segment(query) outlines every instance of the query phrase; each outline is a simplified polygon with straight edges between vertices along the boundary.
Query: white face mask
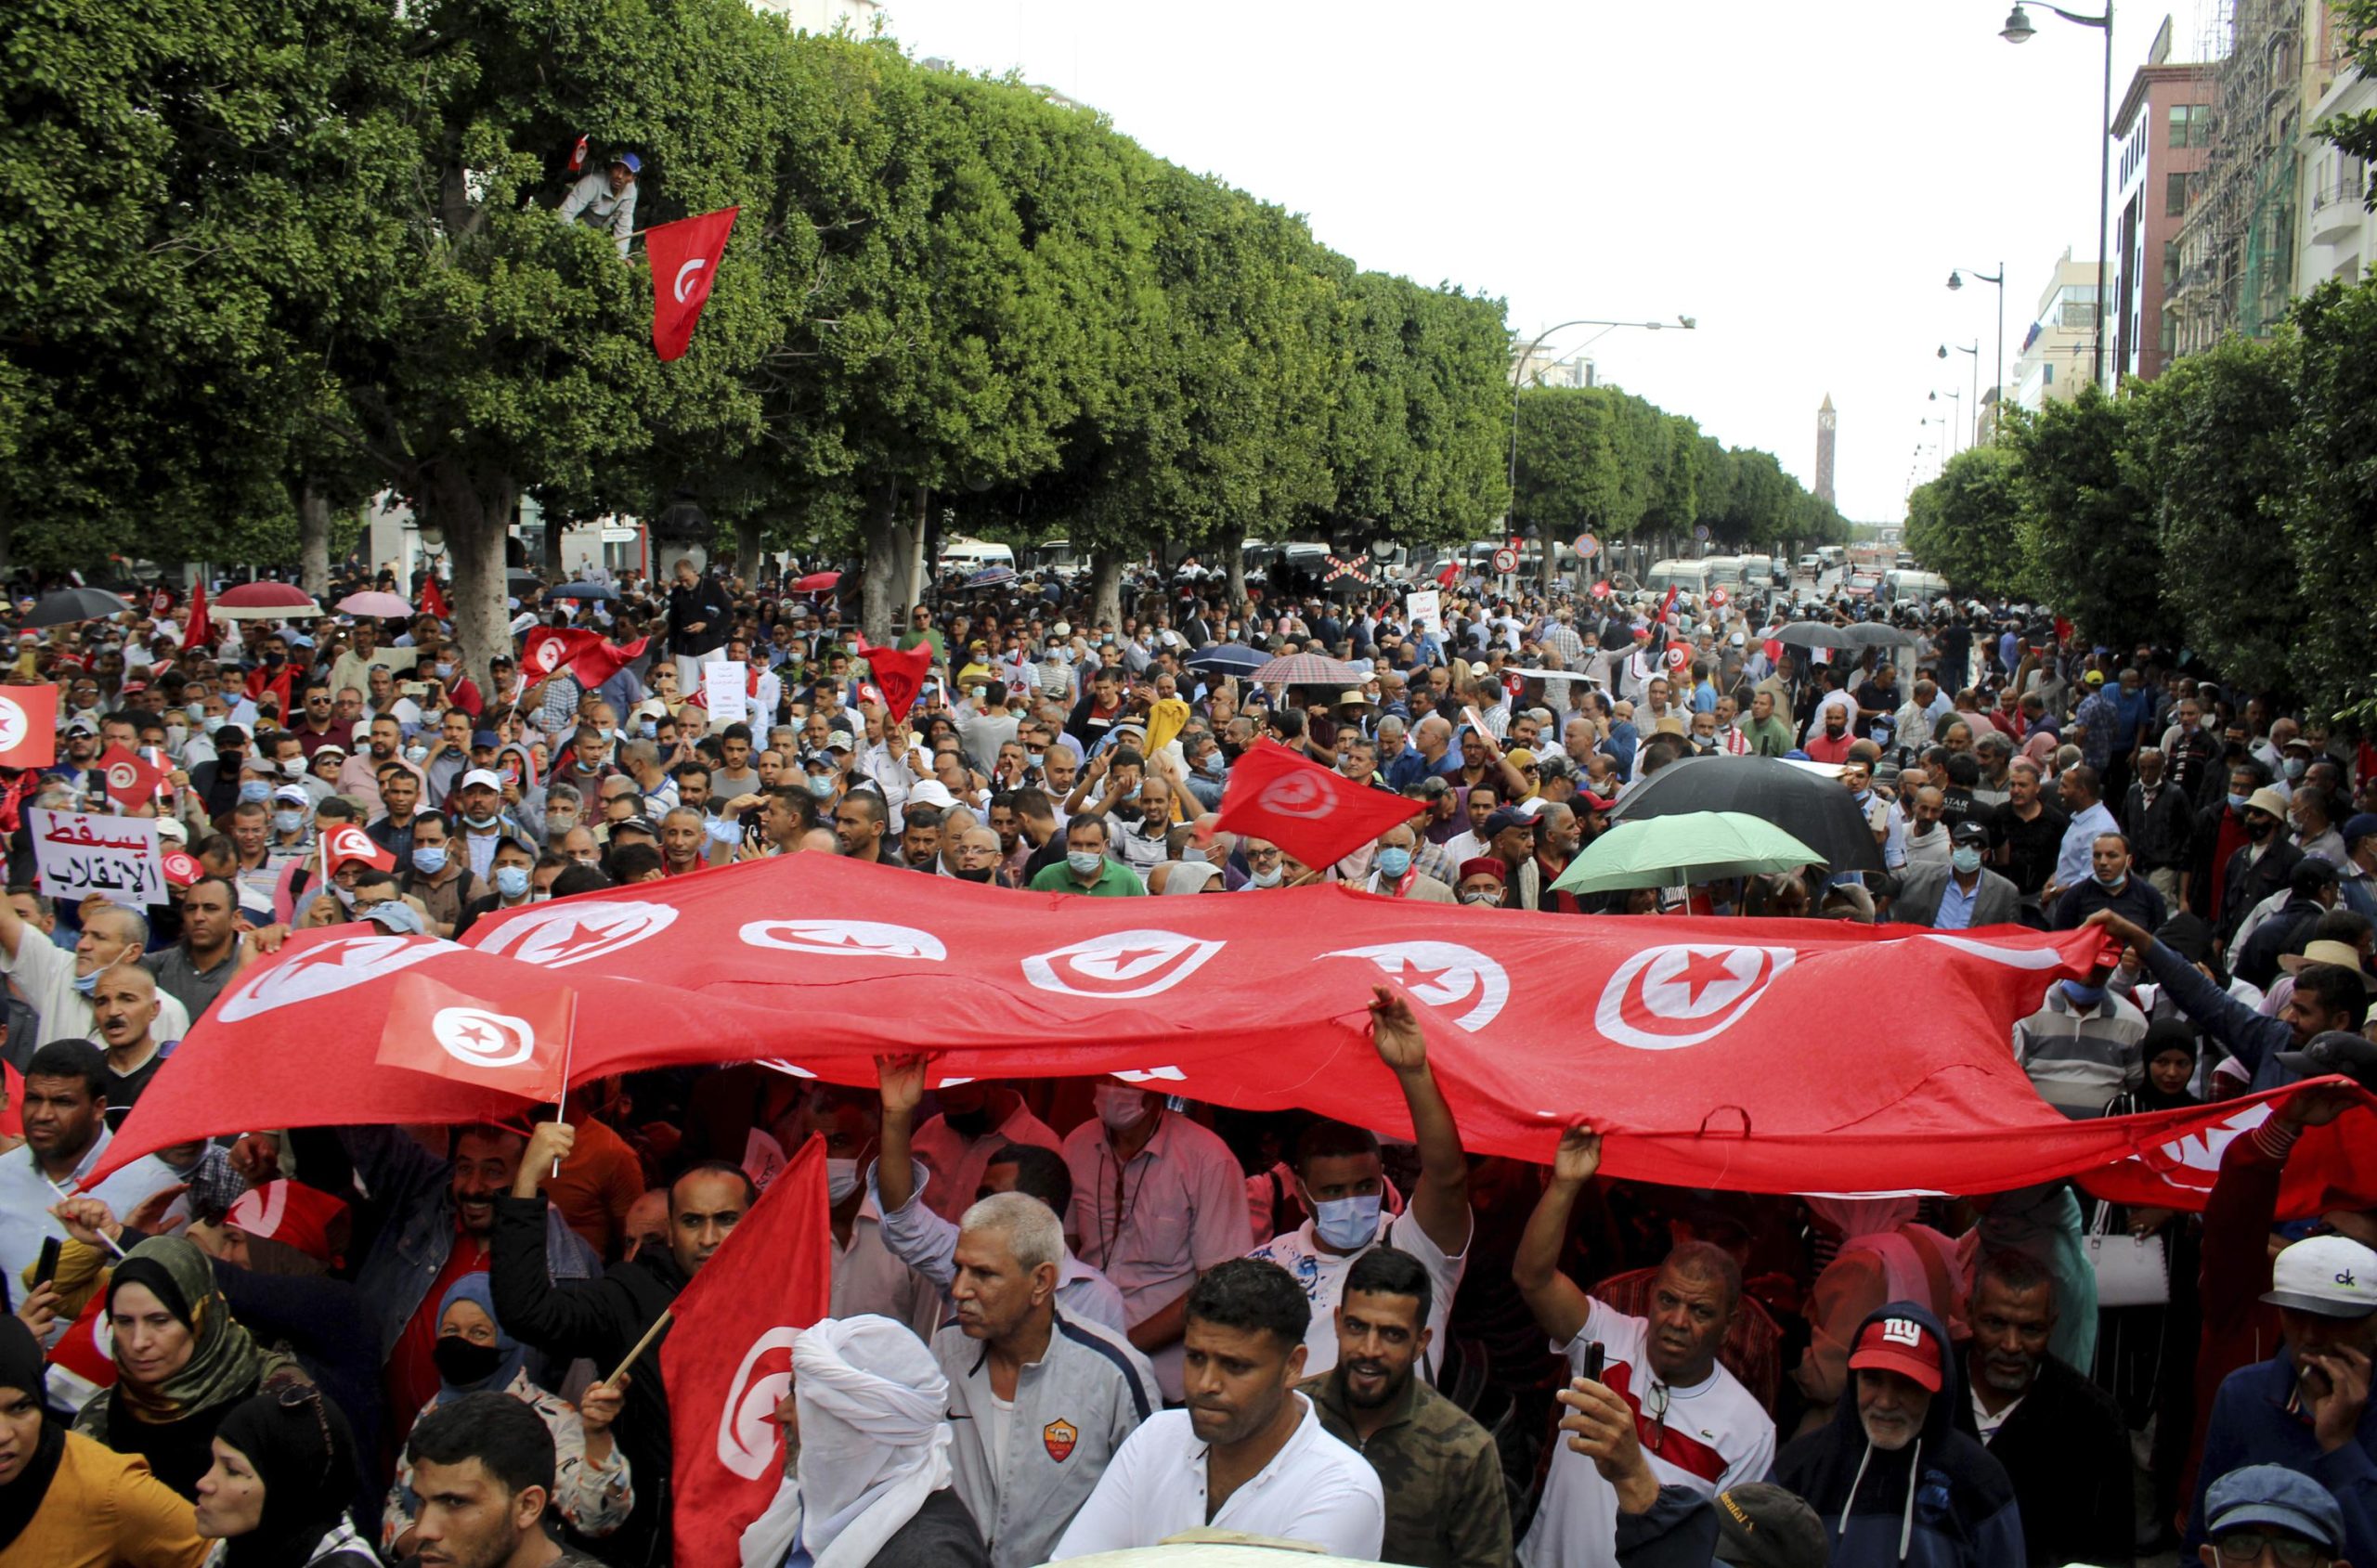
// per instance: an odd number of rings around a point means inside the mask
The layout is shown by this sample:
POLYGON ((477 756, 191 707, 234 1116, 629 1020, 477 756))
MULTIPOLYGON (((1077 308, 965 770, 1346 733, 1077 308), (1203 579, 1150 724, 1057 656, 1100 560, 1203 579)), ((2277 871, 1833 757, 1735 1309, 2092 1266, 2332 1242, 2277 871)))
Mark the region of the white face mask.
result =
POLYGON ((859 1162, 854 1159, 830 1157, 825 1160, 829 1202, 838 1203, 850 1196, 857 1187, 859 1177, 859 1162))
POLYGON ((1098 1119, 1110 1131, 1122 1132, 1138 1124, 1148 1113, 1146 1095, 1141 1090, 1124 1085, 1102 1083, 1094 1092, 1094 1102, 1098 1119))

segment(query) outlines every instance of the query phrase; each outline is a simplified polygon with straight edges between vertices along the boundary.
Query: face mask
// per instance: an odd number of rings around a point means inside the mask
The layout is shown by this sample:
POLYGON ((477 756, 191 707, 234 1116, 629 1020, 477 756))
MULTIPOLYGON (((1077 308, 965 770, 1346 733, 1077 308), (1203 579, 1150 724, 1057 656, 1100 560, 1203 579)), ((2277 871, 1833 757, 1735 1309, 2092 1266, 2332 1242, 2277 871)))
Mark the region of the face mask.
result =
POLYGON ((987 884, 993 876, 995 867, 983 867, 970 870, 963 869, 955 870, 952 875, 957 879, 979 884, 987 884))
POLYGON ((2105 992, 2102 986, 2087 986, 2074 980, 2064 980, 2062 987, 2068 1000, 2077 1006, 2093 1009, 2102 1002, 2105 992))
POLYGON ((2117 891, 2122 886, 2125 878, 2125 874, 2110 878, 2102 875, 2094 875, 2093 879, 2098 886, 2109 892, 2117 891))
POLYGON ((425 761, 428 754, 425 746, 417 745, 406 747, 404 754, 406 758, 417 766, 425 761))
POLYGON ((1089 878, 1098 875, 1104 863, 1105 858, 1102 853, 1088 851, 1068 852, 1066 859, 1069 867, 1077 877, 1089 878))
POLYGON ((1389 847, 1380 850, 1376 857, 1377 868, 1383 876, 1390 880, 1398 879, 1409 869, 1412 860, 1412 850, 1398 847, 1389 847))
POLYGON ((188 706, 185 711, 188 721, 195 724, 203 722, 205 716, 202 705, 194 703, 188 706))
POLYGON ((91 973, 74 977, 71 981, 72 989, 78 993, 86 997, 93 993, 101 970, 94 969, 91 973))
POLYGON ((352 888, 331 882, 328 890, 342 907, 352 910, 355 895, 352 888))
POLYGON ((268 667, 277 667, 284 663, 285 655, 279 653, 267 651, 264 655, 263 660, 264 665, 268 667))
POLYGON ((1367 1245, 1377 1238, 1383 1200, 1379 1195, 1314 1201, 1315 1234, 1327 1245, 1345 1251, 1367 1245))
POLYGON ((1224 774, 1226 768, 1226 760, 1222 752, 1217 749, 1205 757, 1201 765, 1203 771, 1211 776, 1219 777, 1224 774))
POLYGON ((1046 753, 1026 753, 1026 760, 1028 768, 1037 771, 1044 766, 1046 753))
POLYGON ((2307 763, 2306 759, 2290 757, 2284 759, 2282 770, 2285 777, 2291 782, 2301 779, 2307 770, 2307 763))
POLYGON ((812 797, 822 799, 833 794, 834 783, 831 775, 812 775, 808 781, 808 788, 812 797))
POLYGON ((1098 1119, 1111 1131, 1123 1132, 1136 1125, 1147 1115, 1146 1098, 1143 1091, 1124 1085, 1100 1083, 1094 1092, 1094 1102, 1098 1119))
POLYGON ((1273 866, 1253 872, 1251 878, 1252 886, 1262 888, 1269 888, 1278 887, 1282 879, 1282 867, 1273 866))
POLYGON ((443 844, 435 846, 422 846, 414 848, 411 853, 411 860, 415 869, 433 876, 442 872, 448 862, 448 849, 443 844))
POLYGON ((838 1204, 856 1190, 859 1181, 859 1163, 855 1159, 828 1157, 825 1160, 829 1202, 838 1204))
POLYGON ((1855 792, 1853 797, 1858 805, 1862 808, 1868 805, 1872 797, 1870 788, 1855 792))
POLYGON ((656 738, 657 729, 657 719, 646 719, 640 722, 637 732, 643 740, 653 740, 656 738))
POLYGON ((443 1335, 433 1344, 432 1358, 441 1380, 457 1388, 469 1388, 494 1377, 504 1360, 502 1350, 495 1345, 481 1345, 457 1335, 443 1335))
POLYGON ((1951 862, 1953 869, 1960 875, 1971 875, 1981 868, 1982 853, 1976 848, 1968 847, 1952 849, 1951 862))
POLYGON ((2250 820, 2245 824, 2249 836, 2257 839, 2269 836, 2276 829, 2277 824, 2274 819, 2266 818, 2257 822, 2250 820))
POLYGON ((2241 812, 2249 802, 2249 796, 2232 793, 2226 797, 2230 809, 2241 812))
POLYGON ((272 813, 272 824, 276 831, 284 834, 295 833, 303 829, 305 820, 305 813, 295 810, 279 810, 272 813))
POLYGON ((494 826, 499 820, 498 814, 482 814, 464 812, 461 819, 468 827, 482 830, 494 826))
POLYGON ((575 827, 578 820, 578 812, 574 810, 555 810, 548 811, 546 820, 549 832, 557 835, 564 833, 575 827))
POLYGON ((514 900, 524 896, 529 886, 529 874, 527 869, 517 865, 504 865, 495 868, 493 875, 494 884, 500 895, 506 900, 514 900))
POLYGON ((1482 890, 1463 892, 1459 896, 1463 904, 1476 907, 1481 907, 1497 905, 1500 901, 1500 896, 1490 891, 1482 890))

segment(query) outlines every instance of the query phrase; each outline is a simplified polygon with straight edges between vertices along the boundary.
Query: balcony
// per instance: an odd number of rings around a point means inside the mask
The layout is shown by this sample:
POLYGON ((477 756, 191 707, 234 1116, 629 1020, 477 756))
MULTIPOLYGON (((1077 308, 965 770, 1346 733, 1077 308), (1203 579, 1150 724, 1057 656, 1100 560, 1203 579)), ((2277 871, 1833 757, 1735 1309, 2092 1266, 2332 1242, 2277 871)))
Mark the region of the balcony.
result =
POLYGON ((2332 244, 2347 239, 2359 230, 2368 216, 2366 177, 2362 176, 2342 181, 2316 192, 2312 198, 2307 239, 2310 244, 2332 244))

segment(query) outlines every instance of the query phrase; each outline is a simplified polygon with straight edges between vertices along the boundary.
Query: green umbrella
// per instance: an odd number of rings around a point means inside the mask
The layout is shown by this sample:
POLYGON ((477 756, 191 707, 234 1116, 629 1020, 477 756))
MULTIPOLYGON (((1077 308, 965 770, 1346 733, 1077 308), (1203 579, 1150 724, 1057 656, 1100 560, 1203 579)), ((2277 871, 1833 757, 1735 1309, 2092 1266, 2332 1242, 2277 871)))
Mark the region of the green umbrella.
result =
POLYGON ((1791 871, 1804 865, 1824 863, 1821 856, 1794 836, 1759 818, 1739 812, 1690 812, 1621 822, 1604 833, 1574 860, 1552 886, 1553 889, 1582 893, 1630 888, 1669 887, 1754 875, 1791 871))

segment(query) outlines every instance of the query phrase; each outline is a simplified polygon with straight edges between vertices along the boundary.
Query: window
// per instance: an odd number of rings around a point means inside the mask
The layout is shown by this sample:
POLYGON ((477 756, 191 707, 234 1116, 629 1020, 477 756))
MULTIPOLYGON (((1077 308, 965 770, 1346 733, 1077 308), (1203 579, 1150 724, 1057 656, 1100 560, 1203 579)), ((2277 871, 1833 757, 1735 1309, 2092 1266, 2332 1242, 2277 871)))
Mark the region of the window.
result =
POLYGON ((2179 217, 2184 214, 2189 198, 2190 175, 2187 173, 2178 172, 2166 175, 2166 191, 2165 209, 2166 216, 2179 217))
POLYGON ((2162 289, 2166 292, 2176 288, 2181 270, 2179 247, 2176 241, 2166 241, 2163 248, 2162 289))
POLYGON ((2176 349, 2177 334, 2177 317, 2173 311, 2167 309, 2163 313, 2160 345, 2161 353, 2167 357, 2176 349))
POLYGON ((2172 105, 2168 110, 2168 146, 2173 149, 2209 146, 2211 105, 2172 105))

